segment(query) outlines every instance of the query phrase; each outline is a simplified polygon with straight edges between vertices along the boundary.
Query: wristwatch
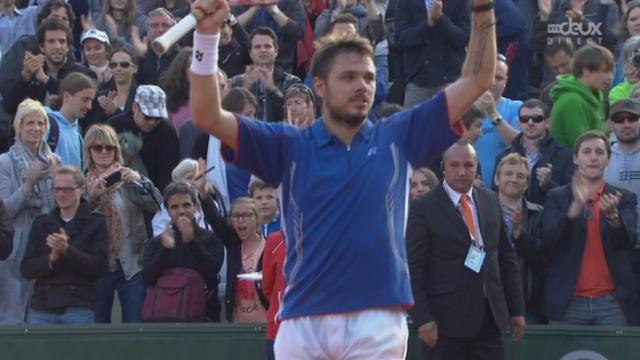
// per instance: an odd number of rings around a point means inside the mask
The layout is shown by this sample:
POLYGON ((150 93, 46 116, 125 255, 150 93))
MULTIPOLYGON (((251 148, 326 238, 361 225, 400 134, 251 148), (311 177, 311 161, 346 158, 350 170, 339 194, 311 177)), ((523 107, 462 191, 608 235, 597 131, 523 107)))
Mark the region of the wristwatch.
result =
POLYGON ((612 221, 616 221, 621 218, 620 217, 618 213, 616 213, 614 214, 606 217, 608 221, 609 220, 612 221))
POLYGON ((501 124, 503 121, 503 119, 499 116, 498 116, 491 121, 493 126, 497 126, 501 124))

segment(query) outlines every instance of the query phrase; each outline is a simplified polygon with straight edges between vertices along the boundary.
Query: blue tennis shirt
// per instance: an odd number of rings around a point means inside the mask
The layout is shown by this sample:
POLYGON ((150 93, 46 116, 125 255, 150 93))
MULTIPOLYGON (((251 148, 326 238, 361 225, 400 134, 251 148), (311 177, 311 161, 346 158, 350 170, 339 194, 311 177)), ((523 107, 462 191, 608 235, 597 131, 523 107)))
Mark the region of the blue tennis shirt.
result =
POLYGON ((223 145, 222 153, 227 159, 250 171, 274 187, 282 184, 282 225, 287 241, 287 258, 284 268, 287 285, 281 306, 281 317, 285 319, 300 316, 357 311, 372 308, 413 305, 406 254, 405 230, 408 201, 408 179, 409 163, 414 167, 423 166, 446 150, 458 137, 449 125, 446 98, 442 91, 431 100, 412 109, 394 115, 374 125, 368 119, 349 147, 326 131, 321 118, 310 127, 302 130, 286 124, 260 122, 238 115, 239 131, 239 147, 237 154, 223 145))

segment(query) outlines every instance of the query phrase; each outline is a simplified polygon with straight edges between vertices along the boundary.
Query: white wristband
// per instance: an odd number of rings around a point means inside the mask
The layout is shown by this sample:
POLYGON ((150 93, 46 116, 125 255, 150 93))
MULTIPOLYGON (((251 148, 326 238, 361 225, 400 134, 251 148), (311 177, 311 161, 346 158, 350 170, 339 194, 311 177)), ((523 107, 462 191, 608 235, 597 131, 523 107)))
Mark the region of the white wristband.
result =
POLYGON ((193 53, 191 65, 191 72, 197 75, 212 75, 217 73, 218 69, 218 45, 220 37, 220 34, 201 34, 197 32, 194 32, 193 45, 193 53))

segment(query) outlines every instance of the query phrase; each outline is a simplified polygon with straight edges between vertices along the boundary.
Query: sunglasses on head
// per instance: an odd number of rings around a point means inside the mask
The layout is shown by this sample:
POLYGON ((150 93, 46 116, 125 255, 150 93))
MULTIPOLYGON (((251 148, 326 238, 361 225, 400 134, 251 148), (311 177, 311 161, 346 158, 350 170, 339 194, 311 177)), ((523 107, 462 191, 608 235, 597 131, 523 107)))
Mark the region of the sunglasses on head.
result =
POLYGON ((115 151, 116 147, 112 145, 92 145, 91 148, 92 149, 98 152, 102 152, 106 150, 108 152, 110 152, 115 151))
POLYGON ((124 69, 125 69, 129 68, 132 64, 130 62, 124 61, 116 62, 118 61, 111 61, 109 64, 109 68, 114 69, 118 66, 119 66, 124 69))
POLYGON ((527 123, 531 120, 535 123, 539 123, 545 120, 547 118, 543 115, 524 115, 519 117, 519 121, 523 123, 527 123))
POLYGON ((627 121, 630 123, 634 123, 640 119, 640 117, 630 114, 620 114, 611 118, 611 121, 616 124, 621 124, 627 121))

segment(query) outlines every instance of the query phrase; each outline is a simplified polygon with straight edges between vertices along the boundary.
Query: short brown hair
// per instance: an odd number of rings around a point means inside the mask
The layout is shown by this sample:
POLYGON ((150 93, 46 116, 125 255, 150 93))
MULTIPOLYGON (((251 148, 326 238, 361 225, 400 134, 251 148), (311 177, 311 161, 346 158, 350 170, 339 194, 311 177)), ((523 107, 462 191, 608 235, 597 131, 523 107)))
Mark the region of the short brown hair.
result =
POLYGON ((328 33, 332 32, 335 25, 338 24, 344 23, 345 24, 353 24, 357 32, 358 30, 358 22, 357 18, 353 15, 349 13, 340 13, 335 16, 331 22, 330 25, 328 33))
POLYGON ((73 36, 71 28, 63 20, 54 17, 45 19, 39 26, 36 33, 36 37, 40 46, 44 45, 45 41, 46 33, 49 31, 58 31, 56 30, 64 31, 66 35, 67 44, 69 47, 73 46, 73 36))
POLYGON ((600 139, 604 142, 607 153, 607 157, 610 158, 611 154, 611 146, 608 138, 603 132, 596 130, 591 130, 584 133, 577 138, 574 145, 574 156, 578 155, 582 143, 588 140, 595 139, 600 139))
POLYGON ((574 55, 572 67, 573 75, 579 78, 582 76, 585 70, 593 71, 605 70, 609 71, 613 70, 615 61, 611 52, 607 49, 601 46, 594 44, 588 44, 576 51, 574 55))
POLYGON ((496 167, 495 172, 495 177, 498 178, 503 167, 503 166, 507 164, 512 165, 523 165, 527 172, 527 182, 530 178, 531 172, 528 162, 526 158, 517 153, 510 153, 504 156, 503 156, 496 167))
POLYGON ((328 72, 333 66, 334 61, 337 56, 346 53, 353 53, 369 57, 374 61, 373 49, 368 39, 355 35, 344 35, 340 36, 334 35, 329 35, 319 39, 315 43, 316 51, 311 62, 311 73, 312 77, 318 77, 322 79, 326 79, 328 72))
POLYGON ((524 108, 529 109, 533 109, 538 108, 542 110, 544 116, 547 118, 549 117, 549 108, 545 103, 538 99, 534 98, 525 101, 521 106, 518 112, 519 115, 521 111, 524 108))
POLYGON ((471 106, 462 116, 461 121, 465 129, 469 130, 477 118, 481 120, 489 115, 491 111, 493 99, 491 96, 485 93, 476 100, 471 106))

